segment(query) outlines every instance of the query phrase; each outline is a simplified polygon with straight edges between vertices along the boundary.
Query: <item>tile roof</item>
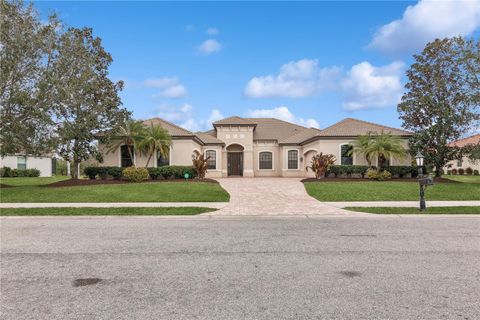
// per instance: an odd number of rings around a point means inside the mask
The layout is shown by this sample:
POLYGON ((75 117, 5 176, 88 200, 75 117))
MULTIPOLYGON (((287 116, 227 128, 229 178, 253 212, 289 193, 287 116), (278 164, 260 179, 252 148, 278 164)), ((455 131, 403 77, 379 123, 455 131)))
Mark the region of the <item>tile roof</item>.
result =
POLYGON ((404 130, 398 129, 377 124, 361 120, 350 118, 346 118, 322 130, 319 136, 326 137, 349 136, 353 136, 364 135, 370 132, 375 132, 379 133, 382 132, 389 133, 393 135, 404 136, 409 136, 413 133, 404 130))
POLYGON ((203 143, 208 144, 224 144, 224 142, 208 132, 196 132, 195 134, 203 143))
POLYGON ((171 136, 181 136, 185 137, 189 136, 193 136, 195 135, 191 132, 179 126, 165 120, 161 119, 157 117, 158 118, 154 118, 143 121, 144 126, 145 125, 150 125, 150 124, 162 126, 161 127, 168 131, 171 136))
POLYGON ((448 145, 452 146, 463 147, 470 144, 480 144, 480 134, 478 134, 458 140, 453 142, 448 145))
POLYGON ((231 117, 230 117, 213 122, 214 127, 215 126, 220 125, 254 125, 256 124, 250 121, 246 118, 242 118, 237 116, 233 116, 231 117))
POLYGON ((305 130, 306 128, 302 126, 281 120, 273 118, 246 118, 247 120, 257 124, 257 125, 253 133, 253 140, 281 140, 296 134, 301 131, 305 130))
POLYGON ((320 129, 312 128, 307 128, 293 135, 279 141, 280 144, 299 144, 303 142, 311 139, 320 135, 321 134, 321 130, 320 129))

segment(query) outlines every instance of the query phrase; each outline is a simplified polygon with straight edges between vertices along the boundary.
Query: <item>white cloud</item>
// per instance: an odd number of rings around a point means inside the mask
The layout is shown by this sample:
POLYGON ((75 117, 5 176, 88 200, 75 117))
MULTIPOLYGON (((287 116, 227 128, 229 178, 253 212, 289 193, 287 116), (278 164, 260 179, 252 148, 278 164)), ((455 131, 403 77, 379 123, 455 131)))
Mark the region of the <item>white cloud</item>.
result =
POLYGON ((369 47, 385 52, 408 52, 421 50, 426 43, 438 38, 450 37, 460 35, 467 36, 471 34, 480 27, 480 0, 460 1, 440 1, 422 0, 416 4, 407 7, 401 19, 395 20, 379 28, 375 34, 373 39, 369 45, 369 47))
POLYGON ((317 94, 322 90, 332 87, 336 77, 340 74, 341 69, 337 67, 325 68, 320 68, 317 60, 306 59, 296 61, 292 61, 282 66, 278 75, 270 75, 252 78, 247 84, 244 93, 247 97, 258 98, 281 97, 304 97, 317 94))
POLYGON ((222 46, 217 40, 213 39, 207 39, 209 40, 205 40, 198 48, 198 51, 203 54, 206 55, 219 52, 222 48, 222 46))
POLYGON ((206 130, 211 129, 212 122, 225 118, 218 109, 212 109, 207 119, 197 119, 195 116, 193 107, 189 104, 184 104, 177 106, 163 104, 158 107, 158 111, 157 115, 161 118, 174 123, 184 128, 193 132, 206 130))
POLYGON ((282 106, 271 109, 260 109, 250 110, 246 113, 249 117, 258 118, 275 118, 304 126, 309 127, 319 128, 319 123, 315 119, 311 118, 306 119, 298 117, 291 113, 289 109, 285 106, 282 106))
POLYGON ((175 99, 184 97, 187 95, 187 91, 184 85, 182 85, 177 77, 163 77, 159 78, 150 78, 143 81, 143 86, 151 88, 162 89, 158 93, 153 96, 157 97, 170 98, 175 99))
POLYGON ((388 65, 380 67, 373 66, 368 62, 363 62, 353 66, 341 82, 341 90, 344 96, 343 107, 347 110, 353 111, 355 110, 385 107, 395 105, 399 102, 403 91, 403 87, 400 79, 405 65, 401 62, 394 62, 388 65))
POLYGON ((206 33, 209 35, 216 35, 220 33, 218 32, 220 32, 218 28, 215 28, 211 27, 207 29, 206 33))

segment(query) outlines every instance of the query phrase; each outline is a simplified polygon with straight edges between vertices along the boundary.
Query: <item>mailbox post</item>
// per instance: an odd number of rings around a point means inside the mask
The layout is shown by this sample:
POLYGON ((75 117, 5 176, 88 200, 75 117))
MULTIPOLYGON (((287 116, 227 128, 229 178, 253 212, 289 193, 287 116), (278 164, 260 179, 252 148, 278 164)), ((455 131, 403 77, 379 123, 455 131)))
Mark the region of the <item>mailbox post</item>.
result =
POLYGON ((423 168, 424 156, 419 152, 418 152, 415 158, 416 159, 416 163, 418 167, 419 189, 420 187, 420 211, 425 211, 426 209, 425 194, 425 190, 429 185, 433 185, 433 179, 430 177, 424 177, 423 174, 423 168))

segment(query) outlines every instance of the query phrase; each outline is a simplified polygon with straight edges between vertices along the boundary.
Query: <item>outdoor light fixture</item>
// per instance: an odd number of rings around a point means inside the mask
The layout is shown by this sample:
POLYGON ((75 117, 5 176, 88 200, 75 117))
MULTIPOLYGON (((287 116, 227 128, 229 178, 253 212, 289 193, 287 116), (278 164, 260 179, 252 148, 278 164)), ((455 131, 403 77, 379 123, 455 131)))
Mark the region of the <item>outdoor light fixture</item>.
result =
POLYGON ((416 163, 418 167, 418 173, 420 192, 420 211, 425 211, 426 209, 425 194, 425 189, 426 189, 428 185, 433 185, 433 179, 429 177, 424 178, 423 176, 423 172, 424 158, 423 154, 419 151, 415 157, 416 163))
POLYGON ((420 167, 422 167, 424 162, 424 158, 423 154, 419 151, 415 157, 417 166, 420 167))

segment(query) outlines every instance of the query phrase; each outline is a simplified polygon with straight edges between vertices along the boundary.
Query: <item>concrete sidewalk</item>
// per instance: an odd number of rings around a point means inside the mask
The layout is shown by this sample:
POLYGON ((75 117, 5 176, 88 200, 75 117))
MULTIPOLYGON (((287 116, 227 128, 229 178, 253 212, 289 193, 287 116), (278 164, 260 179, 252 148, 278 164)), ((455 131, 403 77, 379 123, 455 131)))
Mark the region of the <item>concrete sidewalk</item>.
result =
MULTIPOLYGON (((352 207, 419 207, 419 201, 363 201, 361 202, 323 202, 324 204, 332 206, 339 208, 352 207)), ((427 201, 426 203, 427 207, 445 207, 468 206, 480 206, 480 201, 427 201)))
POLYGON ((204 207, 218 209, 224 208, 229 202, 127 202, 105 203, 91 203, 85 202, 87 203, 1 203, 0 208, 71 208, 111 208, 140 207, 144 208, 146 207, 150 208, 171 207, 204 207))

